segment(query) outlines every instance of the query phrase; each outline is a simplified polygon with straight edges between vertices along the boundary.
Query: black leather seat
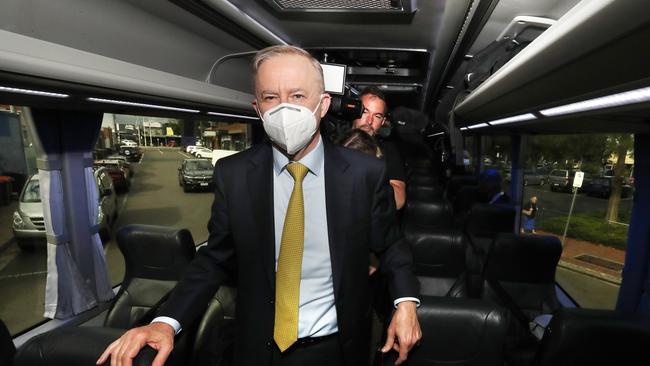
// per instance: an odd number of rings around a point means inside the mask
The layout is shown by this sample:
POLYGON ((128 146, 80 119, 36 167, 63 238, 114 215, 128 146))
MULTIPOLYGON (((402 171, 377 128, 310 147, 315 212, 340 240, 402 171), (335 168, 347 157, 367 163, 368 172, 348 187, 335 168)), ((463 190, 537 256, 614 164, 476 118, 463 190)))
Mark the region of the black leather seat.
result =
POLYGON ((458 191, 453 202, 454 218, 454 223, 455 227, 462 228, 468 214, 471 209, 475 204, 480 203, 481 199, 479 189, 477 186, 461 186, 458 191))
POLYGON ((13 364, 13 360, 16 350, 10 333, 4 322, 0 319, 0 365, 5 365, 10 366, 13 364))
POLYGON ((555 285, 555 276, 557 264, 561 255, 562 247, 558 238, 554 236, 548 236, 505 234, 499 234, 492 249, 488 254, 483 281, 482 298, 508 308, 513 319, 509 333, 509 345, 506 357, 510 365, 528 365, 534 356, 538 345, 537 339, 532 336, 529 324, 538 316, 544 314, 551 314, 560 308, 560 304, 556 294, 555 285))
POLYGON ((412 202, 416 201, 421 202, 428 202, 443 199, 444 194, 444 190, 441 186, 437 185, 421 185, 407 184, 406 193, 407 201, 412 202))
POLYGON ((478 186, 478 179, 476 176, 468 175, 453 175, 447 183, 445 195, 450 202, 454 202, 457 194, 461 187, 466 186, 478 186))
POLYGON ((531 319, 541 314, 550 314, 561 307, 555 291, 555 278, 556 268, 562 252, 562 246, 560 240, 554 236, 506 234, 499 234, 487 260, 484 277, 484 284, 482 298, 504 305, 504 300, 495 286, 500 286, 523 312, 531 319))
POLYGON ((466 269, 465 260, 465 247, 460 231, 438 230, 409 237, 413 253, 416 274, 420 283, 420 294, 428 296, 467 297, 466 269))
POLYGON ((606 310, 596 310, 573 308, 564 308, 556 312, 543 337, 534 365, 541 366, 600 366, 623 365, 639 365, 646 364, 650 345, 650 320, 606 310))
POLYGON ((408 177, 407 181, 407 185, 420 186, 440 186, 441 182, 440 178, 436 176, 431 173, 427 173, 425 174, 413 174, 408 177))
POLYGON ((452 212, 449 204, 446 200, 439 198, 439 199, 428 201, 417 201, 409 199, 404 210, 403 224, 405 236, 415 235, 435 229, 451 229, 451 224, 452 212))
MULTIPOLYGON (((129 225, 120 229, 117 234, 117 241, 125 259, 125 275, 120 290, 114 300, 102 327, 80 327, 62 328, 34 337, 19 349, 16 358, 16 365, 84 365, 93 364, 105 347, 122 334, 127 329, 150 321, 154 314, 148 310, 158 305, 166 294, 173 288, 194 256, 195 246, 191 234, 188 230, 146 225, 129 225)), ((190 340, 178 340, 177 348, 181 348, 190 340)))
POLYGON ((189 364, 195 366, 232 365, 233 355, 233 343, 235 336, 235 308, 237 293, 236 288, 228 286, 221 286, 209 303, 196 332, 196 336, 193 345, 189 364))
POLYGON ((468 214, 463 225, 463 233, 464 239, 467 244, 467 261, 469 292, 470 297, 480 297, 481 293, 483 269, 491 246, 496 237, 500 233, 512 233, 514 229, 515 211, 513 206, 502 205, 476 204, 472 208, 468 214))
MULTIPOLYGON (((422 343, 411 351, 405 364, 409 366, 446 366, 450 365, 459 366, 504 366, 503 349, 509 320, 507 312, 499 306, 479 300, 432 297, 423 296, 418 311, 418 317, 423 333, 422 343)), ((393 364, 394 355, 383 363, 387 365, 393 364)))
POLYGON ((132 327, 166 294, 174 287, 183 274, 185 269, 194 257, 196 250, 194 241, 189 230, 147 225, 129 225, 120 229, 117 234, 117 242, 125 260, 125 275, 121 286, 104 322, 104 326, 108 327, 128 329, 132 327))

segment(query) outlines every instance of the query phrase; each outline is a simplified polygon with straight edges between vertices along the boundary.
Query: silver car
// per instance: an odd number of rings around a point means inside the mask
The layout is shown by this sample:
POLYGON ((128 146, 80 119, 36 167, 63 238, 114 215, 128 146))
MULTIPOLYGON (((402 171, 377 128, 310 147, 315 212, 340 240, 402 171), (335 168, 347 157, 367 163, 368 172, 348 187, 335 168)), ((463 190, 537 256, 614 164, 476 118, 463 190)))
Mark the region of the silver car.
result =
MULTIPOLYGON (((20 197, 18 210, 14 212, 13 217, 12 229, 17 245, 24 250, 32 250, 35 244, 45 245, 46 240, 45 225, 40 190, 40 182, 38 174, 31 176, 23 188, 20 197)), ((105 168, 99 168, 94 171, 95 180, 97 184, 99 195, 99 200, 98 221, 100 224, 100 235, 104 241, 108 240, 110 235, 110 228, 117 216, 117 198, 112 180, 105 168)))

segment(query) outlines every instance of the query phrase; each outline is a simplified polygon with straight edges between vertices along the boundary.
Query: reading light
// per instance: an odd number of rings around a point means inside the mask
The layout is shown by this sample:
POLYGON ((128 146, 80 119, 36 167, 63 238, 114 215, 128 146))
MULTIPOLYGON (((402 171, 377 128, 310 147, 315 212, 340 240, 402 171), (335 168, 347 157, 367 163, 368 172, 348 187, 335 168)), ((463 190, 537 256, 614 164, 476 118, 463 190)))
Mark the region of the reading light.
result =
POLYGON ((555 116, 601 109, 646 102, 650 102, 650 87, 646 87, 625 92, 610 95, 564 105, 539 111, 542 115, 550 117, 555 116))
POLYGON ((25 89, 6 87, 0 86, 0 91, 5 92, 24 94, 39 96, 53 97, 58 98, 66 98, 70 96, 66 94, 56 93, 25 89))
POLYGON ((479 123, 474 125, 468 126, 469 129, 473 129, 480 128, 488 127, 491 126, 487 123, 479 123))
POLYGON ((175 111, 183 112, 196 113, 200 113, 200 111, 198 110, 189 109, 173 107, 157 105, 141 103, 131 102, 116 100, 97 98, 87 98, 88 101, 95 102, 114 104, 131 106, 138 107, 159 109, 175 111))
POLYGON ((506 124, 518 122, 535 119, 536 117, 534 114, 530 113, 525 113, 527 114, 523 114, 505 118, 489 121, 488 123, 493 126, 496 125, 506 124))
POLYGON ((259 117, 255 117, 242 115, 234 114, 223 113, 213 112, 209 112, 206 114, 212 115, 228 117, 232 117, 246 119, 259 120, 259 117))

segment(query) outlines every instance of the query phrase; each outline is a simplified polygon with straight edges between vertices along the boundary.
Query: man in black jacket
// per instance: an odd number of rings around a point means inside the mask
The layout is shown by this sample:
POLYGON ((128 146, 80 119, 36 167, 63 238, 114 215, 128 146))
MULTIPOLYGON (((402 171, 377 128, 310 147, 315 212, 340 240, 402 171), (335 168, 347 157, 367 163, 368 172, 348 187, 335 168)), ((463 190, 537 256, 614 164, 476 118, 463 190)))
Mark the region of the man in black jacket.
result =
POLYGON ((418 284, 412 272, 412 257, 395 224, 395 206, 388 187, 384 164, 375 158, 331 144, 320 137, 317 126, 329 107, 329 95, 324 94, 321 66, 306 51, 290 46, 274 46, 259 52, 254 61, 256 107, 271 141, 218 161, 214 170, 215 196, 210 220, 208 245, 202 248, 154 321, 149 325, 131 330, 109 346, 97 363, 103 362, 111 355, 111 364, 127 366, 145 344, 159 350, 153 366, 161 366, 172 350, 174 334, 196 322, 219 285, 229 278, 237 278, 237 332, 235 342, 235 365, 363 365, 368 363, 369 315, 368 290, 368 254, 375 251, 382 259, 381 269, 388 275, 396 309, 388 331, 384 352, 394 349, 400 352, 399 364, 422 336, 416 314, 418 284))

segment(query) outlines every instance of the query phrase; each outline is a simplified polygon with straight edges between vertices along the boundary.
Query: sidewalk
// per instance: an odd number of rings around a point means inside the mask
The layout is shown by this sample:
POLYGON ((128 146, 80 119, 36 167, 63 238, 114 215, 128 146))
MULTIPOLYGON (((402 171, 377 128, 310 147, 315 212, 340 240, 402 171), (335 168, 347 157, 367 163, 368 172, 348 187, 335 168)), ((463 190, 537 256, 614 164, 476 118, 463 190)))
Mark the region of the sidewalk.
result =
MULTIPOLYGON (((577 258, 584 255, 595 257, 596 261, 603 260, 608 264, 612 266, 618 265, 622 268, 625 258, 625 251, 603 245, 575 239, 567 237, 559 264, 559 266, 605 280, 614 284, 620 285, 621 281, 621 270, 607 267, 577 258)), ((537 230, 537 234, 552 235, 562 239, 562 236, 537 230)))

